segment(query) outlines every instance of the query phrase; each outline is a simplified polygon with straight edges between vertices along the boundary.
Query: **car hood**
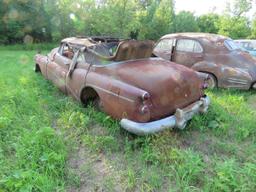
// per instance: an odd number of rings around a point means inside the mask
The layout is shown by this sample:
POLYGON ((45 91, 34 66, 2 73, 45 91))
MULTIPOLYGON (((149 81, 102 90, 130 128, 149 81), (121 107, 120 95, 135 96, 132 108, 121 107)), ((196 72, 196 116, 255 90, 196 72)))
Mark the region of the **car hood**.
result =
POLYGON ((182 108, 194 102, 200 98, 203 94, 201 87, 202 87, 202 80, 198 77, 197 73, 192 70, 180 65, 158 58, 153 58, 149 59, 144 59, 132 61, 128 61, 116 64, 109 65, 105 68, 106 72, 114 78, 139 88, 148 92, 151 96, 152 107, 151 108, 151 119, 157 119, 174 113, 177 108, 182 108))

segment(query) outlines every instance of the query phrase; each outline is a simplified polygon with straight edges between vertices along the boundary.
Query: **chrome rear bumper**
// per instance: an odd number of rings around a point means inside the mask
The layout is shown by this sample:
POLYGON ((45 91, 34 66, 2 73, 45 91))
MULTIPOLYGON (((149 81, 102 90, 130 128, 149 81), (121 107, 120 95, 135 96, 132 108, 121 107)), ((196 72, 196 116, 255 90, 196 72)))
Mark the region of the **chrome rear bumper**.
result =
POLYGON ((189 121, 195 114, 202 113, 206 113, 208 109, 210 102, 210 98, 207 96, 200 98, 200 100, 193 103, 186 107, 182 109, 177 109, 175 114, 169 117, 155 121, 146 123, 140 123, 136 122, 126 119, 122 119, 120 123, 122 127, 123 128, 129 132, 130 132, 137 135, 143 135, 154 134, 161 131, 168 129, 174 128, 183 129, 186 127, 187 121, 189 121))

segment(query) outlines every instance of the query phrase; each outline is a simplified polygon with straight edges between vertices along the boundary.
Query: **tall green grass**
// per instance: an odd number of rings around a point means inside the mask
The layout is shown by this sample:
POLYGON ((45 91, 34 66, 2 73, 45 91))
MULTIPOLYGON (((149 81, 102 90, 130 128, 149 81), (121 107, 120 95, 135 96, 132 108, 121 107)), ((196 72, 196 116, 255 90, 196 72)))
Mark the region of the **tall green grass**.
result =
POLYGON ((32 44, 22 44, 8 45, 4 45, 6 46, 2 45, 0 47, 0 51, 9 50, 17 51, 22 50, 27 50, 31 51, 36 50, 36 51, 47 50, 51 50, 51 49, 59 46, 59 43, 36 43, 32 44))
POLYGON ((138 137, 128 133, 120 128, 119 122, 102 113, 95 111, 92 107, 84 108, 78 103, 64 95, 41 76, 33 72, 33 56, 37 51, 19 51, 5 50, 1 48, 0 55, 0 191, 72 191, 86 188, 90 191, 100 190, 109 191, 236 191, 255 191, 256 185, 256 146, 255 141, 256 131, 256 100, 255 91, 214 90, 207 93, 213 100, 207 115, 195 116, 185 131, 169 130, 152 136, 138 137), (75 166, 71 162, 78 162, 75 166))

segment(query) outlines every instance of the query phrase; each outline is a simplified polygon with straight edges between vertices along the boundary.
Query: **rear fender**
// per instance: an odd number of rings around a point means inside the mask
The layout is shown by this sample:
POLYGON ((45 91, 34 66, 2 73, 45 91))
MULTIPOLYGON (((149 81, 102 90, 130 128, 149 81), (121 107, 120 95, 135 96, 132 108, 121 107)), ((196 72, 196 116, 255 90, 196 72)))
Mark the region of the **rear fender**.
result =
MULTIPOLYGON (((219 82, 220 74, 221 72, 217 64, 210 62, 199 62, 195 64, 191 67, 191 68, 196 71, 204 73, 208 73, 211 74, 216 77, 217 81, 218 82, 219 82)), ((219 84, 218 85, 219 87, 219 84)))
MULTIPOLYGON (((139 109, 143 107, 142 96, 147 92, 138 88, 116 79, 100 74, 94 72, 90 72, 87 76, 86 81, 86 87, 90 87, 94 89, 97 93, 100 98, 103 105, 104 111, 111 115, 113 117, 119 119, 125 118, 132 119, 142 122, 147 122, 150 118, 150 114, 145 114, 141 115, 139 109)), ((80 92, 82 94, 82 88, 80 92)))

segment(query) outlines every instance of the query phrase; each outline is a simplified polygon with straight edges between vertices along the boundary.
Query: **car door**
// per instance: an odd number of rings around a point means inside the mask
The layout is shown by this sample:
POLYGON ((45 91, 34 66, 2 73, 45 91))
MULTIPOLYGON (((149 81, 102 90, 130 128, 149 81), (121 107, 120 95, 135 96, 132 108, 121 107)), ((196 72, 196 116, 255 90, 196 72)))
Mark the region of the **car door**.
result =
POLYGON ((70 49, 67 44, 62 44, 59 49, 58 52, 55 53, 51 59, 51 60, 47 67, 47 75, 48 79, 52 81, 59 89, 65 93, 66 93, 66 76, 70 66, 72 60, 64 55, 64 53, 70 49))
POLYGON ((69 71, 66 78, 66 86, 68 94, 75 98, 75 99, 80 100, 80 93, 81 89, 85 86, 86 75, 87 75, 91 65, 86 61, 86 52, 85 54, 84 50, 77 50, 77 51, 74 55, 69 71))
POLYGON ((174 41, 176 40, 168 38, 166 39, 164 39, 160 40, 154 48, 154 52, 153 50, 154 55, 170 61, 171 59, 173 49, 174 41))
POLYGON ((177 63, 180 64, 190 67, 196 63, 202 61, 203 59, 203 49, 201 45, 197 40, 191 39, 177 39, 176 45, 174 50, 173 52, 172 61, 177 63))

